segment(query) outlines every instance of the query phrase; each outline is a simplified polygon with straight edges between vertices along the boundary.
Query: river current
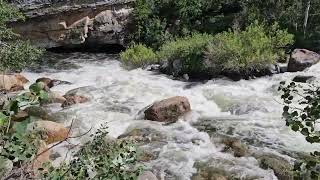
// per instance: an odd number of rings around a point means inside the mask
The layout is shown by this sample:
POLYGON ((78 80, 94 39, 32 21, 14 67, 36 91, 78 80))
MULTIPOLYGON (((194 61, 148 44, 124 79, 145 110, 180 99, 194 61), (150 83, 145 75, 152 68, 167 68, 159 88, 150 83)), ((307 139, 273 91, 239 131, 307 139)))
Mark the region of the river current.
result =
MULTIPOLYGON (((251 156, 235 157, 231 154, 223 151, 223 145, 212 139, 226 135, 240 139, 248 144, 250 148, 260 152, 274 153, 292 162, 293 158, 289 156, 290 152, 308 152, 320 148, 306 142, 303 136, 290 130, 281 118, 282 108, 280 94, 277 90, 280 81, 289 80, 299 74, 320 77, 320 64, 314 66, 305 72, 293 73, 287 73, 250 80, 243 80, 236 82, 226 79, 216 79, 204 82, 184 82, 173 79, 165 75, 141 69, 128 70, 122 66, 115 56, 100 54, 71 53, 55 55, 47 59, 41 69, 22 72, 33 83, 38 77, 47 77, 71 82, 71 85, 60 85, 51 89, 63 94, 70 90, 81 87, 85 87, 83 93, 91 99, 89 103, 79 104, 63 110, 59 105, 50 105, 49 108, 52 114, 58 116, 61 122, 68 126, 73 122, 73 134, 79 134, 84 133, 91 129, 99 128, 101 124, 107 122, 110 136, 116 138, 130 129, 145 127, 150 127, 166 135, 164 146, 155 147, 158 152, 158 158, 145 163, 147 168, 158 170, 163 179, 170 179, 166 174, 171 174, 171 179, 189 179, 198 171, 193 165, 197 162, 212 159, 214 165, 240 179, 277 179, 273 171, 260 168, 257 159, 251 156), (192 112, 176 123, 165 125, 144 120, 140 111, 155 101, 161 100, 173 96, 184 96, 188 98, 192 108, 192 112), (214 130, 213 134, 205 130, 210 128, 214 130)), ((57 152, 65 150, 61 147, 57 152)))

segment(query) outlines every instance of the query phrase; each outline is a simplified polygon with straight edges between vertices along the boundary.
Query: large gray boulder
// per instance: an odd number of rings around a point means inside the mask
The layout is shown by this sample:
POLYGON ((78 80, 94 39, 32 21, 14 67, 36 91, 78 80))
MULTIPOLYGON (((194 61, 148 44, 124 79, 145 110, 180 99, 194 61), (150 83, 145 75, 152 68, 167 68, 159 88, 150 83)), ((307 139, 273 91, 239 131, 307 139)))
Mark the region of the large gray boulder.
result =
POLYGON ((309 67, 310 67, 320 61, 320 55, 316 53, 306 49, 296 49, 292 52, 288 65, 288 70, 289 72, 293 72, 302 71, 309 67))

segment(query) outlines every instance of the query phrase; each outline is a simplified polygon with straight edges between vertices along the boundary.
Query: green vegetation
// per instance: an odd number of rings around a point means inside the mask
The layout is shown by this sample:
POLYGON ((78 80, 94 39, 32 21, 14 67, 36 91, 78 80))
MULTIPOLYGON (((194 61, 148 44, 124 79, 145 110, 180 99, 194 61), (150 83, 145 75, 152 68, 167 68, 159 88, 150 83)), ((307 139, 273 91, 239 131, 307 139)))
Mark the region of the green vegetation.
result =
POLYGON ((15 34, 11 29, 7 27, 7 23, 11 20, 16 19, 24 19, 23 15, 15 8, 12 6, 7 4, 5 1, 1 0, 0 3, 0 69, 4 74, 7 70, 14 71, 20 71, 27 66, 29 66, 35 62, 39 58, 43 50, 32 47, 29 42, 24 42, 19 40, 19 35, 15 34))
MULTIPOLYGON (((286 121, 286 125, 290 127, 294 131, 299 132, 305 137, 307 142, 312 143, 320 143, 320 131, 316 127, 319 123, 320 115, 320 111, 319 107, 320 103, 320 88, 313 84, 304 84, 306 85, 297 84, 293 82, 289 83, 281 82, 279 89, 282 93, 281 97, 284 103, 283 112, 283 117, 286 121)), ((303 159, 302 161, 296 163, 294 171, 295 170, 297 177, 301 177, 302 175, 306 173, 313 179, 320 179, 320 173, 318 167, 316 167, 320 165, 320 151, 316 151, 310 154, 310 158, 303 159)))
MULTIPOLYGON (((164 72, 175 75, 179 75, 187 73, 190 76, 197 76, 200 74, 210 77, 218 75, 223 71, 230 71, 229 73, 242 73, 250 75, 253 71, 257 72, 267 69, 269 65, 273 64, 279 61, 285 61, 286 52, 297 39, 308 38, 305 36, 301 38, 301 28, 292 29, 293 25, 306 23, 305 21, 306 15, 316 24, 313 20, 317 14, 309 15, 301 12, 301 9, 306 8, 306 4, 296 1, 262 1, 264 2, 252 0, 248 1, 204 0, 138 0, 135 2, 134 17, 134 26, 132 34, 132 43, 142 43, 151 48, 158 52, 158 60, 161 65, 168 59, 169 66, 172 66, 174 60, 182 61, 181 69, 176 72, 175 68, 171 67, 164 72), (294 8, 297 8, 301 14, 293 16, 294 8), (210 42, 205 53, 207 58, 204 60, 204 47, 210 42), (294 35, 298 36, 294 40, 294 35)), ((144 56, 149 57, 150 51, 133 51, 131 47, 121 58, 125 63, 135 67, 142 65, 149 64, 151 58, 145 58, 144 56)), ((309 13, 317 11, 318 3, 315 3, 309 13)), ((303 30, 306 34, 309 30, 305 28, 303 30)), ((312 31, 317 32, 315 26, 312 31)), ((307 27, 314 26, 314 24, 307 27)))
POLYGON ((157 61, 157 57, 153 50, 141 44, 134 44, 125 51, 120 54, 121 60, 127 65, 135 67, 144 67, 147 65, 158 62, 157 61))
POLYGON ((293 35, 289 34, 283 30, 279 30, 277 23, 270 28, 267 28, 263 25, 257 23, 257 22, 247 27, 244 31, 235 30, 221 33, 217 35, 209 45, 206 51, 206 62, 209 68, 216 73, 227 72, 236 72, 242 74, 247 74, 254 70, 264 70, 268 65, 273 64, 280 60, 285 58, 285 52, 284 47, 289 44, 293 44, 293 35))
POLYGON ((67 164, 65 163, 58 168, 49 167, 47 172, 45 169, 42 175, 42 179, 46 179, 50 180, 55 179, 85 179, 89 177, 92 179, 94 179, 136 180, 140 174, 142 170, 141 166, 137 166, 137 160, 138 156, 137 149, 134 145, 124 141, 116 142, 106 141, 107 135, 107 130, 106 126, 102 126, 93 136, 92 140, 82 146, 80 150, 76 153, 70 163, 67 164))
POLYGON ((168 42, 162 45, 160 48, 158 55, 160 60, 167 60, 169 64, 175 63, 173 61, 179 60, 182 66, 180 70, 179 74, 174 75, 181 75, 185 73, 189 73, 194 74, 201 73, 204 69, 203 63, 203 59, 204 54, 203 53, 209 43, 213 38, 213 36, 206 34, 192 34, 194 35, 187 36, 183 38, 180 38, 174 41, 168 42))

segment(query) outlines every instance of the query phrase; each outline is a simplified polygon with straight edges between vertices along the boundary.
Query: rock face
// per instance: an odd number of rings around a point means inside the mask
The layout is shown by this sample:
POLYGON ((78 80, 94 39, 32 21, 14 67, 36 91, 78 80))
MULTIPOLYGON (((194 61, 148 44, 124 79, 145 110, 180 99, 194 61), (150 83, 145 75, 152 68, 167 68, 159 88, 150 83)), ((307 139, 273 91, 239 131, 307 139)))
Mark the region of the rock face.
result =
POLYGON ((305 69, 312 66, 320 61, 320 55, 314 52, 304 49, 296 49, 293 51, 288 64, 288 71, 291 72, 303 71, 305 69))
POLYGON ((3 89, 7 91, 11 91, 11 92, 15 91, 22 90, 24 89, 24 85, 29 82, 25 77, 20 74, 14 74, 10 75, 0 75, 0 90, 3 89))
POLYGON ((91 3, 87 2, 83 2, 79 4, 68 2, 47 5, 43 4, 39 6, 25 6, 23 10, 27 20, 23 22, 13 22, 11 25, 16 32, 22 35, 23 38, 28 39, 36 46, 45 48, 62 47, 73 47, 77 45, 99 45, 112 44, 123 45, 124 43, 128 28, 127 27, 130 20, 132 8, 131 8, 133 0, 113 0, 109 1, 103 1, 91 3))
POLYGON ((187 98, 185 97, 177 96, 171 98, 160 101, 155 103, 149 108, 145 111, 145 118, 149 120, 161 122, 173 122, 177 121, 180 116, 192 110, 189 102, 187 98))

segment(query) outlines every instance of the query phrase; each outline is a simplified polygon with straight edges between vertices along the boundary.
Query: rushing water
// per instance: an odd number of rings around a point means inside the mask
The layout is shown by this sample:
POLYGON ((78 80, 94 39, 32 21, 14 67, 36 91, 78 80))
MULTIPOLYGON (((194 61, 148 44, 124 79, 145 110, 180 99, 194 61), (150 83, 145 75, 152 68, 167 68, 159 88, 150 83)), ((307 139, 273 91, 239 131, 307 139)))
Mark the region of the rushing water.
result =
POLYGON ((88 103, 77 105, 64 110, 57 105, 50 105, 51 112, 58 115, 63 123, 68 127, 74 119, 73 134, 84 133, 91 128, 96 129, 103 123, 108 122, 110 136, 117 137, 125 132, 127 128, 131 129, 135 127, 152 127, 155 131, 159 131, 166 136, 164 146, 155 147, 159 154, 158 158, 147 163, 147 167, 158 170, 161 174, 171 174, 172 179, 189 179, 197 170, 193 167, 195 162, 212 159, 215 166, 228 172, 239 178, 246 179, 277 179, 272 170, 266 170, 259 168, 258 161, 253 157, 235 157, 231 154, 222 152, 222 145, 213 141, 210 133, 200 130, 194 125, 203 123, 215 129, 215 134, 234 136, 250 144, 250 148, 263 152, 282 153, 282 157, 292 160, 285 152, 308 152, 318 148, 305 142, 303 137, 287 128, 281 117, 282 108, 277 88, 280 81, 292 79, 296 74, 304 74, 316 76, 320 76, 319 64, 305 72, 297 73, 288 73, 251 80, 244 80, 235 82, 224 79, 218 79, 205 82, 192 83, 173 80, 164 75, 145 70, 139 69, 129 71, 123 68, 114 57, 101 54, 76 54, 58 55, 54 58, 48 59, 47 66, 36 72, 24 72, 24 74, 31 82, 40 77, 48 77, 72 82, 72 85, 64 85, 56 86, 51 90, 63 93, 79 87, 87 87, 85 94, 92 99, 88 103), (189 98, 193 111, 185 119, 173 124, 167 125, 147 121, 142 119, 139 113, 142 109, 156 101, 177 95, 189 98))

